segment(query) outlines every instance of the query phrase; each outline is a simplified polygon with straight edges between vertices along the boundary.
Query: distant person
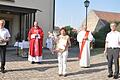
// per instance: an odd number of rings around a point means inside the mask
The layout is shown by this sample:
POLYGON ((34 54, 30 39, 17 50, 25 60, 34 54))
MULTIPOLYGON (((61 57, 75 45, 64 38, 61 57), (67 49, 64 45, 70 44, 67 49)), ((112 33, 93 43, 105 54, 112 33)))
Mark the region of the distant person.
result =
POLYGON ((53 53, 55 54, 54 50, 56 49, 57 43, 56 44, 59 34, 59 32, 55 31, 53 31, 53 53))
POLYGON ((87 31, 87 27, 84 25, 83 25, 81 30, 78 34, 77 36, 77 40, 79 43, 80 52, 79 55, 79 62, 81 67, 90 67, 90 43, 92 42, 93 38, 93 37, 90 31, 87 31))
POLYGON ((28 39, 30 44, 29 49, 29 53, 28 60, 31 61, 31 64, 34 64, 35 62, 40 64, 42 61, 42 50, 43 40, 43 36, 44 34, 42 29, 39 25, 38 27, 38 23, 36 20, 34 23, 34 26, 30 28, 32 29, 30 29, 28 35, 28 39))
POLYGON ((8 29, 7 29, 3 26, 5 26, 5 20, 1 19, 0 22, 0 46, 1 60, 1 72, 4 73, 5 73, 5 69, 6 55, 6 50, 7 42, 9 41, 10 37, 11 37, 9 32, 8 29))
POLYGON ((108 74, 109 72, 108 76, 109 78, 112 77, 115 79, 118 79, 119 71, 119 59, 120 45, 120 31, 119 33, 116 29, 116 23, 112 23, 110 24, 111 32, 108 33, 106 37, 105 49, 104 53, 106 54, 108 62, 108 74), (113 60, 114 62, 115 67, 114 76, 113 73, 112 66, 113 64, 113 60))
POLYGON ((61 76, 63 75, 65 78, 67 76, 66 67, 67 69, 67 65, 66 61, 67 63, 68 51, 68 47, 72 46, 71 45, 70 38, 67 34, 67 32, 65 28, 61 28, 60 30, 60 34, 57 39, 56 42, 57 40, 56 44, 57 42, 56 46, 56 50, 58 55, 58 64, 59 72, 58 72, 60 77, 61 76))
POLYGON ((48 36, 46 40, 46 47, 53 53, 51 54, 55 54, 53 52, 53 39, 54 37, 52 33, 50 32, 48 32, 48 36))

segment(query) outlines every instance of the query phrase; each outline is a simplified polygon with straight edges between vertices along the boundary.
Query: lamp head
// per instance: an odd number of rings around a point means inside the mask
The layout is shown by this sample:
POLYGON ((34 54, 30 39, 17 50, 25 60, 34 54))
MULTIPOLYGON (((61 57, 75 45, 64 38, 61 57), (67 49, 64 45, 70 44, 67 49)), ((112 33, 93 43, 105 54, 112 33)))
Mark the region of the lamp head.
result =
POLYGON ((89 0, 85 0, 84 3, 85 7, 89 7, 90 1, 89 0))

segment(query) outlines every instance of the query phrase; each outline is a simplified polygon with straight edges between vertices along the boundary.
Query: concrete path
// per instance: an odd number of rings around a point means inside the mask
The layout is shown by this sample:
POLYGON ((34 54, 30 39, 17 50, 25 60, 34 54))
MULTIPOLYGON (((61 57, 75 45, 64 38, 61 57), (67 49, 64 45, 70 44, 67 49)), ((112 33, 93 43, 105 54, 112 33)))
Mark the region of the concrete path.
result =
POLYGON ((9 50, 7 51, 7 55, 6 60, 7 58, 6 67, 6 73, 4 74, 3 75, 0 71, 0 80, 114 80, 111 78, 107 78, 107 67, 106 58, 104 54, 103 53, 103 49, 97 49, 91 50, 91 67, 89 68, 80 68, 77 56, 79 52, 79 49, 77 48, 71 48, 69 51, 69 55, 67 64, 67 68, 68 76, 66 77, 59 77, 58 74, 57 57, 56 55, 51 54, 49 50, 45 49, 43 49, 43 63, 41 64, 31 64, 28 60, 27 62, 27 58, 22 58, 21 56, 17 56, 15 50, 9 50))

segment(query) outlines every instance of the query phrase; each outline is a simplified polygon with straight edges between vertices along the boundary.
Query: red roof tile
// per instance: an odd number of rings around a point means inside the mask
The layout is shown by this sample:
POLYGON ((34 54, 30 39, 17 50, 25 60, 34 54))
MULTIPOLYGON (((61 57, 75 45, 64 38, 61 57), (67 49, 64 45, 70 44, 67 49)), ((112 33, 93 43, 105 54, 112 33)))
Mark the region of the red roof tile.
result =
POLYGON ((108 21, 108 22, 113 21, 120 21, 120 13, 112 12, 99 11, 93 10, 95 13, 100 19, 108 21))

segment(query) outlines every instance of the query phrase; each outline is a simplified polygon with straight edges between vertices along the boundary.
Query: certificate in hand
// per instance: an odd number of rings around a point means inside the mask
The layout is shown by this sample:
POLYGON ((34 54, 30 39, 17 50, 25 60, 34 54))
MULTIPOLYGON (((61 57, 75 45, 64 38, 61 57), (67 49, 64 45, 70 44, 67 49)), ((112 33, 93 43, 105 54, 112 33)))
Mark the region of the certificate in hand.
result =
POLYGON ((35 38, 35 34, 33 34, 32 33, 31 38, 35 38))
POLYGON ((40 40, 40 35, 38 34, 33 34, 32 33, 31 38, 39 38, 40 40))
POLYGON ((1 36, 0 38, 0 45, 6 45, 6 43, 7 42, 3 41, 4 40, 1 36))

